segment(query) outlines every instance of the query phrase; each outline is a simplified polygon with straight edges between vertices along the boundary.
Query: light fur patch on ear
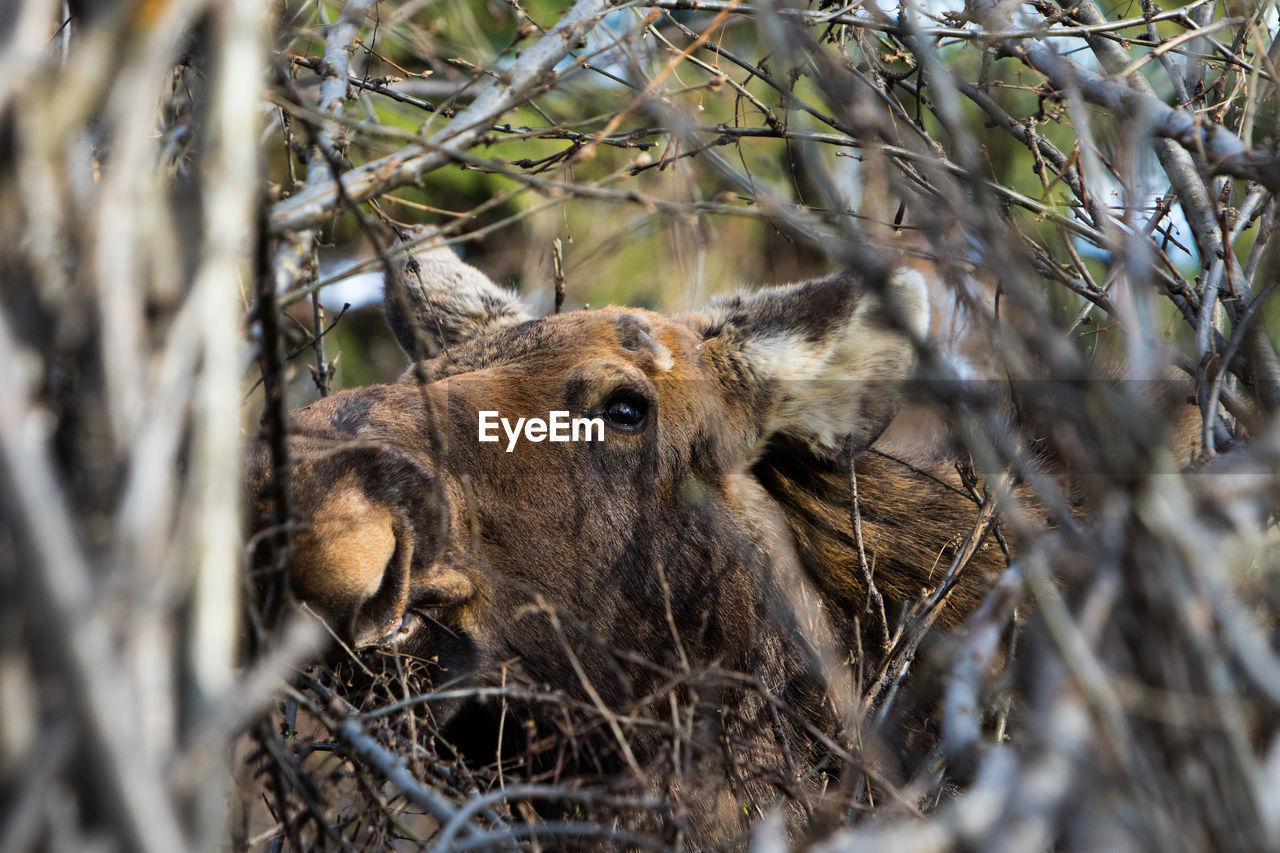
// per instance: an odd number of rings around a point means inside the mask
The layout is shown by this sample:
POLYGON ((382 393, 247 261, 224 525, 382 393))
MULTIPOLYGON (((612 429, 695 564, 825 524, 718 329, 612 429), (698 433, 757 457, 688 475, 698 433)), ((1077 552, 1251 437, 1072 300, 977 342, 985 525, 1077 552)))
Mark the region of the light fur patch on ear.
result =
POLYGON ((928 291, 919 272, 902 267, 889 276, 883 293, 872 293, 846 274, 791 287, 766 290, 739 302, 736 315, 727 321, 741 334, 737 359, 747 380, 762 383, 763 397, 772 404, 763 421, 760 448, 775 433, 788 434, 823 452, 839 453, 850 437, 855 448, 866 447, 878 437, 900 407, 903 384, 915 370, 915 350, 909 336, 923 337, 929 329, 928 291))
POLYGON ((498 286, 477 269, 461 261, 450 247, 438 246, 421 252, 396 265, 393 277, 388 278, 384 294, 384 308, 388 323, 402 348, 414 359, 435 357, 442 350, 531 319, 531 315, 517 295, 498 286))
POLYGON ((928 286, 922 274, 917 270, 907 267, 898 267, 890 274, 887 283, 887 295, 889 299, 889 309, 898 321, 904 323, 914 337, 921 340, 927 337, 930 327, 930 311, 928 286))

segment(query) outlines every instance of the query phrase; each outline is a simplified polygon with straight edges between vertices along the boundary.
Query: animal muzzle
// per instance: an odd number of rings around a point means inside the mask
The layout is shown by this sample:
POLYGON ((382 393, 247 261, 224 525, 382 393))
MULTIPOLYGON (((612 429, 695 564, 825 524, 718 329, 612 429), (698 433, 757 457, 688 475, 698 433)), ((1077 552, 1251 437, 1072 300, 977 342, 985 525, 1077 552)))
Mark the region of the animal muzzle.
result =
POLYGON ((295 538, 290 580, 296 598, 322 618, 345 641, 359 646, 374 644, 399 630, 397 623, 407 609, 409 570, 413 555, 413 533, 411 525, 391 507, 368 496, 356 487, 334 489, 323 501, 302 508, 308 522, 295 538))
MULTIPOLYGON (((294 531, 288 577, 293 597, 325 622, 342 641, 354 647, 399 646, 417 633, 429 646, 442 627, 446 636, 454 633, 460 605, 475 597, 477 576, 467 546, 458 546, 451 530, 458 507, 447 496, 442 474, 431 461, 361 440, 324 436, 292 435, 289 445, 294 467, 289 484, 288 513, 294 531)), ((252 535, 278 524, 277 493, 270 483, 271 464, 263 446, 249 447, 246 474, 246 527, 252 535)), ((260 545, 251 557, 256 566, 271 557, 260 545)), ((267 579, 261 565, 254 574, 267 579)))
POLYGON ((412 549, 412 527, 406 523, 407 515, 376 487, 386 479, 389 460, 376 451, 334 452, 332 441, 312 447, 305 439, 293 439, 290 450, 296 466, 283 494, 285 509, 278 507, 283 491, 272 482, 272 464, 264 446, 255 444, 248 447, 246 473, 246 530, 250 535, 252 572, 261 600, 273 598, 279 582, 279 551, 263 544, 279 531, 285 518, 293 533, 287 575, 292 597, 323 620, 345 642, 367 643, 381 629, 384 634, 404 608, 412 549))

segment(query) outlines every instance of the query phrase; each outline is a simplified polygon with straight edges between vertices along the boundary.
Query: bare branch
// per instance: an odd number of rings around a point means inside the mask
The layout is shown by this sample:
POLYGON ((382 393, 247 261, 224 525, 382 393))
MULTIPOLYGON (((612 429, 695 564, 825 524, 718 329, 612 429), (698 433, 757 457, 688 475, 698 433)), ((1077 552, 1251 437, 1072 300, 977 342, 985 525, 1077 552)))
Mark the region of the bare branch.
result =
POLYGON ((545 76, 582 41, 608 9, 608 0, 577 0, 572 9, 532 47, 525 50, 502 78, 491 81, 467 108, 457 113, 447 126, 424 141, 432 147, 408 146, 392 154, 351 170, 342 176, 342 193, 331 183, 306 190, 275 205, 268 222, 273 233, 289 232, 319 223, 337 207, 343 197, 357 203, 416 180, 424 174, 449 162, 453 154, 465 152, 479 135, 503 114, 535 93, 544 83, 545 76))

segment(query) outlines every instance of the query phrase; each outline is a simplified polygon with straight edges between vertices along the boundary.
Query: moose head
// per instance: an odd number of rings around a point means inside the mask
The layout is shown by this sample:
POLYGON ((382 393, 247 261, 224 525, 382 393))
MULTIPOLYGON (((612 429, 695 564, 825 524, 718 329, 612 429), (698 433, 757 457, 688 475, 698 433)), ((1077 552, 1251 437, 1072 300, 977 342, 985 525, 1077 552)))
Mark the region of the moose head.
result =
MULTIPOLYGON (((534 318, 518 299, 441 248, 408 260, 388 282, 385 305, 390 326, 414 363, 398 382, 343 391, 291 413, 292 508, 305 523, 296 537, 290 580, 294 594, 353 647, 380 646, 433 661, 447 676, 479 683, 511 675, 617 710, 646 701, 677 672, 706 667, 749 675, 828 732, 838 727, 844 703, 832 666, 856 646, 854 615, 867 596, 850 522, 849 453, 871 445, 894 415, 929 313, 920 275, 903 269, 871 284, 846 273, 726 298, 685 317, 615 307, 534 318)), ((971 522, 974 509, 940 497, 937 486, 869 455, 859 458, 864 546, 890 602, 917 597, 953 537, 971 522)), ((727 697, 740 742, 804 744, 804 725, 780 733, 766 703, 727 697)), ((458 740, 494 744, 494 715, 475 702, 455 706, 447 722, 458 740)), ((261 448, 251 452, 248 481, 261 511, 269 461, 261 448)), ((657 752, 638 735, 620 749, 617 761, 643 767, 657 752)), ((953 596, 955 614, 971 607, 979 592, 962 589, 953 596)))

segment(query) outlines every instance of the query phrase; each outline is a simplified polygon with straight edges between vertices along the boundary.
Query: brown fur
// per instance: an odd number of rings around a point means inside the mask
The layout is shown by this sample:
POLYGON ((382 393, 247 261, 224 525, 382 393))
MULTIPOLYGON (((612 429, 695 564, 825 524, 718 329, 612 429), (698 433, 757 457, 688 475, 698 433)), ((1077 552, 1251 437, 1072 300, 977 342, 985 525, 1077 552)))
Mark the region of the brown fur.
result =
MULTIPOLYGON (((846 434, 861 448, 878 436, 896 407, 897 384, 912 371, 911 347, 895 329, 926 308, 911 281, 889 281, 886 302, 846 275, 732 300, 688 319, 614 307, 519 322, 516 303, 494 307, 496 288, 436 316, 411 294, 388 307, 407 349, 431 352, 402 331, 428 336, 442 316, 445 348, 394 384, 340 392, 292 414, 293 502, 311 529, 297 539, 293 591, 355 645, 385 644, 434 661, 447 677, 492 684, 502 677, 547 686, 621 714, 647 708, 661 719, 676 674, 709 671, 744 673, 796 713, 778 719, 761 694, 724 678, 677 692, 718 712, 701 714, 694 764, 706 786, 681 782, 697 844, 721 843, 746 828, 743 802, 765 809, 787 789, 795 817, 818 802, 825 769, 815 728, 839 739, 850 708, 848 677, 837 666, 857 644, 852 625, 867 596, 852 534, 848 469, 839 452, 846 434), (477 442, 478 411, 496 410, 508 418, 599 412, 620 394, 649 410, 642 428, 609 427, 602 443, 494 443, 477 442), (505 320, 468 340, 458 329, 489 327, 466 314, 468 304, 505 320)), ((863 542, 879 588, 892 606, 914 600, 946 570, 953 543, 971 530, 978 509, 966 495, 898 463, 865 453, 857 459, 863 542)), ((606 729, 583 754, 582 769, 617 774, 635 763, 656 789, 671 784, 668 749, 657 735, 634 728, 623 748, 606 729)), ((447 734, 491 757, 497 737, 494 709, 473 701, 445 710, 447 734)), ((952 625, 972 609, 1002 560, 993 546, 977 555, 941 618, 952 625)), ((253 452, 248 482, 257 489, 267 476, 265 452, 253 452)), ((519 709, 535 728, 555 730, 545 707, 519 709)))
MULTIPOLYGON (((863 550, 874 581, 885 600, 899 604, 914 601, 937 586, 978 517, 979 508, 963 489, 958 474, 943 465, 929 463, 927 472, 904 461, 870 452, 858 455, 856 462, 863 550)), ((851 613, 866 610, 868 593, 853 530, 848 469, 846 465, 822 464, 793 446, 777 449, 754 467, 754 473, 782 508, 808 575, 829 599, 851 613)), ((953 628, 978 606, 989 576, 1003 566, 1003 556, 996 542, 987 537, 964 570, 973 580, 958 584, 938 617, 941 625, 953 628)))

